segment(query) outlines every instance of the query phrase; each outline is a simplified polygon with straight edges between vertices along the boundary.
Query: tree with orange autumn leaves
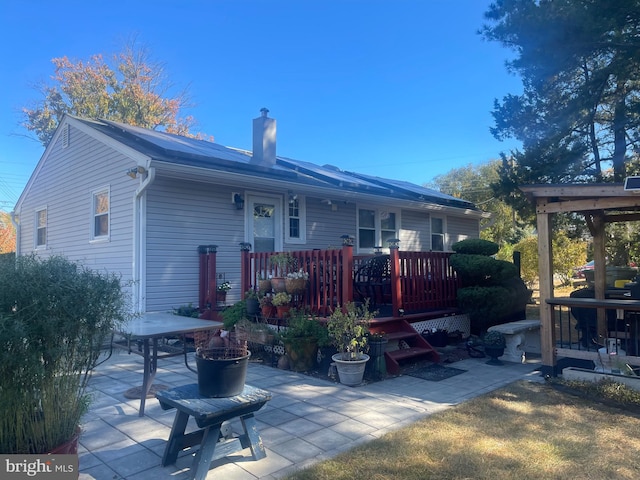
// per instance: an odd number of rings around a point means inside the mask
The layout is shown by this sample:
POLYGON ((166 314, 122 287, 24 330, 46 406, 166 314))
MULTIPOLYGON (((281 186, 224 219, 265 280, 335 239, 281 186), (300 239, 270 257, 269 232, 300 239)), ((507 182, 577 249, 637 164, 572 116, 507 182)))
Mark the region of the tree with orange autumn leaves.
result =
POLYGON ((15 228, 11 220, 10 214, 4 211, 0 211, 0 254, 14 252, 16 248, 16 233, 15 228))
POLYGON ((23 126, 36 134, 41 143, 46 147, 64 114, 69 114, 85 118, 111 120, 145 128, 156 129, 181 135, 201 138, 202 134, 194 135, 189 132, 195 122, 192 116, 179 117, 181 110, 187 107, 187 94, 185 90, 171 96, 172 85, 166 80, 164 66, 151 60, 149 53, 133 41, 124 47, 123 51, 113 56, 111 65, 105 61, 102 55, 94 55, 87 61, 72 61, 67 56, 51 59, 56 71, 52 78, 54 85, 41 84, 38 88, 44 97, 31 108, 23 108, 24 119, 23 126))

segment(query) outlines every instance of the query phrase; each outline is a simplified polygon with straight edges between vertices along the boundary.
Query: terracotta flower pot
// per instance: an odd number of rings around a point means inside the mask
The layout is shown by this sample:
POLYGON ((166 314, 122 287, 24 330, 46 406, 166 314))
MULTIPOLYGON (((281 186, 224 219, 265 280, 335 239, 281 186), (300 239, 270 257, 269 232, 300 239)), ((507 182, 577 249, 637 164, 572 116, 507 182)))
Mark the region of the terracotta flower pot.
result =
POLYGON ((273 277, 271 280, 271 285, 272 289, 275 293, 286 292, 286 285, 285 278, 283 277, 273 277))

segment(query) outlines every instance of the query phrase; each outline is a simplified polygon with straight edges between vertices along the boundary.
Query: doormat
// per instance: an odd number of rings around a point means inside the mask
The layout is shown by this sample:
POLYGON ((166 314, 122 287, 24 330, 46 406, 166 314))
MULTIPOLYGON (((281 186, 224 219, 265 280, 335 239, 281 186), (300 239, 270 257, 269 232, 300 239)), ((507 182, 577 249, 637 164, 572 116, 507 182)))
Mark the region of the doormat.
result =
POLYGON ((435 382, 443 380, 466 372, 466 370, 450 367, 446 367, 438 364, 437 363, 411 371, 405 372, 405 374, 411 376, 422 379, 435 382))

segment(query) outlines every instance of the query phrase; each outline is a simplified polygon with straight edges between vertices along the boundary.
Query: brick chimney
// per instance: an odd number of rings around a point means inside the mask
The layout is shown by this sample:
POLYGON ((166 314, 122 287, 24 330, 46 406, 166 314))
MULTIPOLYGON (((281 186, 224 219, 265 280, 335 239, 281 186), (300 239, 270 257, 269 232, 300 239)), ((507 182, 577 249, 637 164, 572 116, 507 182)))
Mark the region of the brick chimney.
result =
POLYGON ((269 110, 265 108, 260 109, 261 116, 253 120, 253 151, 250 163, 267 167, 271 167, 275 165, 276 161, 276 120, 268 117, 269 110))

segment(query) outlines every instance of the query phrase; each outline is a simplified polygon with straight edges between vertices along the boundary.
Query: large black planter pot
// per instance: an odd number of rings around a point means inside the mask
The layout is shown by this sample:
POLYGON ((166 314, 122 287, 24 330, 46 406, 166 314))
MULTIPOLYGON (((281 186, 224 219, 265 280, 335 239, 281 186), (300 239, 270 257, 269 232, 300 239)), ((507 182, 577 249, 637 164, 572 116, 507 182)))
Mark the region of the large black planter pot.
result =
POLYGON ((258 299, 254 298, 248 298, 246 301, 246 307, 247 315, 252 316, 254 316, 258 315, 260 311, 260 307, 258 299))
POLYGON ((318 342, 316 337, 309 337, 307 338, 297 338, 284 340, 284 345, 289 361, 290 370, 297 372, 304 372, 314 370, 317 364, 318 342))
POLYGON ((497 358, 504 354, 504 347, 495 347, 485 346, 484 351, 487 356, 491 359, 485 363, 492 365, 503 365, 503 362, 497 358))
POLYGON ((211 359, 203 358, 196 354, 196 359, 198 383, 199 394, 206 397, 229 397, 237 395, 243 391, 246 379, 248 364, 251 353, 247 351, 247 355, 241 357, 225 359, 211 359))

